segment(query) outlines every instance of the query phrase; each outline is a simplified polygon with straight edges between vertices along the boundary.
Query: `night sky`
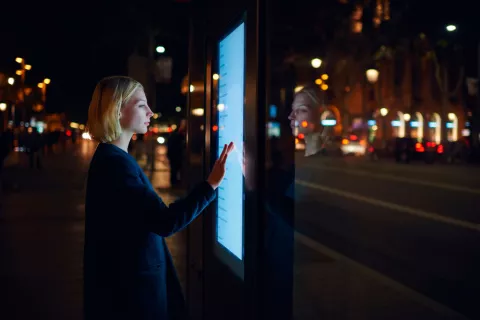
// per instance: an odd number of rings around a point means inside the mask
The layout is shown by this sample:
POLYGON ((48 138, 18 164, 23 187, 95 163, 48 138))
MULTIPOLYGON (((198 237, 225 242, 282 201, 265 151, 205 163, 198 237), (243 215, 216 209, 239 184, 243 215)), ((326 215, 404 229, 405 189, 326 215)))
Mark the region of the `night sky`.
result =
MULTIPOLYGON (((55 6, 40 1, 23 6, 16 3, 2 3, 0 35, 0 72, 5 72, 9 76, 13 75, 19 65, 14 61, 16 56, 25 58, 27 63, 32 65, 32 70, 27 73, 27 85, 35 86, 46 77, 52 80, 47 92, 47 112, 57 112, 66 111, 71 120, 85 122, 90 98, 96 83, 104 76, 127 73, 127 57, 133 50, 145 25, 152 23, 162 32, 156 39, 157 45, 164 45, 167 49, 167 54, 174 56, 174 78, 171 86, 161 88, 162 96, 158 98, 157 111, 168 114, 173 112, 175 106, 184 104, 184 98, 180 93, 180 81, 187 71, 188 19, 188 4, 176 3, 172 0, 163 1, 147 1, 131 2, 127 5, 122 2, 114 2, 110 5, 98 2, 81 2, 81 6, 65 2, 55 6)), ((455 23, 459 25, 458 38, 469 39, 471 48, 476 48, 476 42, 470 40, 478 36, 478 14, 473 1, 460 0, 455 2, 421 1, 411 1, 416 10, 412 18, 418 28, 441 34, 444 24, 455 23)), ((298 17, 291 17, 289 22, 293 24, 298 17)))
POLYGON ((160 109, 174 110, 175 106, 183 102, 180 92, 180 81, 187 71, 186 61, 188 38, 188 8, 183 4, 175 4, 171 1, 155 1, 153 5, 147 1, 128 6, 118 1, 115 5, 81 2, 81 6, 64 2, 59 6, 46 5, 41 0, 24 7, 17 4, 2 4, 2 26, 0 30, 0 71, 12 77, 19 65, 15 61, 15 57, 23 57, 33 70, 27 72, 26 84, 34 87, 46 77, 52 81, 47 90, 47 112, 60 112, 65 111, 72 121, 86 122, 88 106, 96 83, 105 76, 127 74, 127 59, 141 37, 141 30, 151 22, 163 31, 155 41, 167 48, 166 54, 175 55, 174 66, 175 77, 168 95, 159 101, 160 109), (6 11, 13 13, 5 15, 6 11))

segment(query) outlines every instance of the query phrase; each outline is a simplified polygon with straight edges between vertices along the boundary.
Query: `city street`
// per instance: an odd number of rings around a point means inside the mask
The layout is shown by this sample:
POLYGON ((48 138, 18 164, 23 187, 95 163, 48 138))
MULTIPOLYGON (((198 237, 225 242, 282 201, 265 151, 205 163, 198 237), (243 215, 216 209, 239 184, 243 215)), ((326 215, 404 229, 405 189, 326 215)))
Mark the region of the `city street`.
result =
MULTIPOLYGON (((480 254, 477 249, 480 238, 480 225, 477 208, 480 204, 479 168, 422 164, 400 165, 385 161, 371 162, 363 158, 331 158, 299 156, 296 160, 296 240, 294 310, 297 319, 477 319, 480 315, 475 307, 480 293, 480 254)), ((89 160, 94 150, 94 143, 83 141, 66 152, 45 157, 43 171, 27 169, 21 158, 11 158, 4 178, 19 185, 3 197, 0 224, 0 319, 82 319, 82 263, 84 220, 84 189, 89 160)), ((174 200, 177 195, 168 191, 168 164, 165 160, 163 146, 157 149, 156 172, 150 176, 156 189, 166 202, 174 200)), ((185 280, 185 247, 182 233, 167 240, 183 284, 185 280)))
MULTIPOLYGON (((297 294, 297 299, 317 298, 318 309, 308 311, 313 314, 346 318, 357 310, 357 318, 368 319, 420 319, 463 318, 455 310, 474 319, 480 318, 477 303, 480 292, 480 253, 477 246, 480 241, 480 189, 479 168, 438 165, 429 166, 422 164, 402 165, 384 161, 372 162, 363 158, 333 158, 315 157, 305 158, 299 155, 296 160, 296 236, 298 246, 296 263, 297 276, 295 284, 304 281, 309 290, 297 294), (313 281, 324 268, 328 275, 313 281), (339 272, 343 265, 349 271, 339 272), (300 272, 311 273, 308 277, 300 272), (327 267, 334 262, 336 267, 327 267)), ((305 308, 316 308, 310 304, 305 308)))

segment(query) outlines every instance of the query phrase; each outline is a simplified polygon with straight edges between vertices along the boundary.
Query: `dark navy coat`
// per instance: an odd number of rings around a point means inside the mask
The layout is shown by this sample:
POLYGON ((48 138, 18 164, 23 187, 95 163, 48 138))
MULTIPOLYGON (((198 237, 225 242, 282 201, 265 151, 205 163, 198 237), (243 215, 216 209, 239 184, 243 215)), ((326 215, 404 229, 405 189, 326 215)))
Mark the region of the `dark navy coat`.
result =
POLYGON ((133 157, 115 145, 100 143, 91 161, 87 179, 84 266, 84 305, 85 319, 133 319, 137 320, 150 319, 185 319, 187 315, 184 299, 171 256, 164 239, 191 223, 215 197, 214 189, 206 182, 201 183, 185 198, 174 203, 167 207, 156 193, 145 175, 133 157))

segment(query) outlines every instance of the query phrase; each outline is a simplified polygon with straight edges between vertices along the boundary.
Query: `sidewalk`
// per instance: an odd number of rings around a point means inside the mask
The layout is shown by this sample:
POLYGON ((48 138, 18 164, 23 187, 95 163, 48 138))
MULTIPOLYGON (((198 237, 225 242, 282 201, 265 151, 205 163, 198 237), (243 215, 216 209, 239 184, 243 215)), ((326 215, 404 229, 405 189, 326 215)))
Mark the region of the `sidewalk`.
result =
POLYGON ((14 154, 5 170, 3 178, 18 185, 18 189, 1 196, 2 208, 0 215, 0 281, 0 319, 82 319, 82 265, 84 222, 84 183, 88 166, 88 149, 75 150, 76 156, 72 153, 54 155, 44 158, 44 169, 40 171, 19 165, 22 154, 14 154))

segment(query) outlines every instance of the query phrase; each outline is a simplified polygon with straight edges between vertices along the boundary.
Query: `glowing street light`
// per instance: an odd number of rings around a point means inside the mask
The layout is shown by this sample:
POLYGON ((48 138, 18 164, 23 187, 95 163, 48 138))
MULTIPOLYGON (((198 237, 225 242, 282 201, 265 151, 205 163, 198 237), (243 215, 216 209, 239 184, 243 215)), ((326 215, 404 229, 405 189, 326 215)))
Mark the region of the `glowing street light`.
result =
POLYGON ((26 66, 25 64, 25 69, 27 70, 31 70, 32 68, 32 66, 27 64, 26 66))
POLYGON ((317 69, 318 67, 319 69, 322 63, 322 60, 318 58, 315 58, 311 60, 311 63, 312 67, 317 69))
POLYGON ((16 73, 16 75, 20 75, 19 76, 23 74, 23 71, 21 70, 17 70, 16 73))
POLYGON ((7 104, 5 103, 0 103, 0 111, 2 111, 2 112, 6 110, 7 106, 7 104))
POLYGON ((14 60, 18 63, 22 63, 23 62, 23 58, 18 57, 14 60))
POLYGON ((15 79, 13 77, 9 77, 11 78, 8 78, 8 84, 13 85, 15 83, 15 79))
POLYGON ((177 106, 175 110, 177 111, 175 112, 181 112, 182 108, 179 106, 177 106))
POLYGON ((407 113, 405 115, 404 113, 404 117, 403 115, 405 121, 410 121, 411 117, 411 115, 407 113))
POLYGON ((219 80, 219 75, 215 73, 214 75, 213 73, 213 80, 219 80))
POLYGON ((369 69, 367 70, 366 71, 366 75, 368 82, 370 82, 372 84, 376 83, 378 79, 379 73, 379 71, 375 69, 369 69))
POLYGON ((195 86, 194 85, 190 85, 189 90, 191 91, 189 92, 194 92, 195 90, 195 86))
POLYGON ((458 28, 454 25, 448 25, 447 24, 446 29, 448 32, 452 32, 456 30, 458 28))
POLYGON ((44 81, 44 83, 48 85, 49 83, 50 85, 51 80, 49 78, 45 78, 44 81))
POLYGON ((380 113, 384 118, 388 113, 389 112, 387 108, 381 108, 380 111, 380 113))
POLYGON ((156 48, 156 52, 159 53, 165 53, 166 50, 165 47, 161 46, 157 46, 156 48))
POLYGON ((38 83, 38 88, 43 89, 45 84, 43 83, 38 83))

